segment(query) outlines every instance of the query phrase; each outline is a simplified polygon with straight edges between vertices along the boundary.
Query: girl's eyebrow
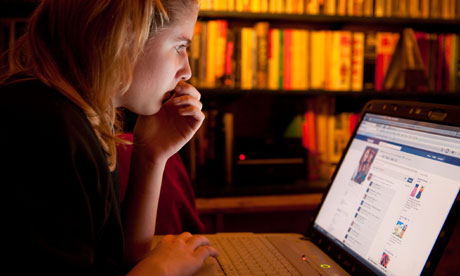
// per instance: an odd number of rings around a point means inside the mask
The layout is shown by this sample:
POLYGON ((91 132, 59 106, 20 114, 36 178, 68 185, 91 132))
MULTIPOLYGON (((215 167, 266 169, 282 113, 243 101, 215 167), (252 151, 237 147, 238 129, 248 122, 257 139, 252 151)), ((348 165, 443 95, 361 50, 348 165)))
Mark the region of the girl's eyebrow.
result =
POLYGON ((185 42, 187 47, 188 46, 191 44, 191 39, 188 38, 184 36, 180 36, 175 39, 178 42, 185 42))

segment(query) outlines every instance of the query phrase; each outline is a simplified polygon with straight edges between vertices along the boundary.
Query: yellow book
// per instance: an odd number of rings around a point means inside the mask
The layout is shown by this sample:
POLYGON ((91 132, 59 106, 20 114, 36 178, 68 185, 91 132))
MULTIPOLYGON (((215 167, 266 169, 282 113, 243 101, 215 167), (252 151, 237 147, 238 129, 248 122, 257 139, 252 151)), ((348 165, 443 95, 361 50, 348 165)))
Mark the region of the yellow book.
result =
POLYGON ((291 54, 293 58, 292 57, 291 68, 291 89, 298 90, 300 86, 301 78, 300 76, 301 72, 301 61, 300 61, 303 57, 302 58, 301 47, 301 37, 300 30, 293 29, 292 32, 292 52, 291 54))
POLYGON ((242 50, 241 57, 241 89, 253 89, 253 79, 255 73, 253 69, 254 65, 254 60, 253 49, 254 45, 255 35, 254 29, 245 27, 246 28, 242 28, 242 37, 241 52, 242 50))
POLYGON ((267 0, 269 1, 268 4, 268 12, 271 13, 276 13, 277 9, 276 11, 276 4, 277 0, 267 0))
POLYGON ((202 26, 204 23, 200 21, 198 21, 195 25, 193 38, 191 42, 190 49, 190 55, 189 55, 191 71, 192 71, 192 76, 190 80, 191 84, 195 86, 199 86, 199 72, 200 50, 201 52, 200 46, 202 31, 202 26))
POLYGON ((324 64, 324 89, 329 90, 335 90, 333 82, 338 78, 337 69, 338 68, 334 68, 338 62, 339 57, 339 53, 337 43, 336 34, 335 36, 336 31, 326 31, 325 45, 324 64))
POLYGON ((212 20, 208 22, 207 31, 207 55, 206 78, 206 87, 215 87, 215 74, 217 55, 217 40, 218 24, 216 20, 212 20))
POLYGON ((242 1, 243 3, 243 11, 246 12, 250 12, 251 10, 251 0, 244 0, 242 1))
POLYGON ((408 7, 408 16, 413 18, 417 18, 421 17, 421 13, 420 0, 409 0, 408 7))
POLYGON ((305 12, 305 0, 298 0, 297 5, 297 12, 300 14, 304 14, 305 12))
POLYGON ((351 85, 351 91, 363 91, 363 85, 364 63, 364 32, 354 32, 352 36, 352 50, 351 85))
POLYGON ((261 1, 260 6, 260 11, 261 13, 265 13, 269 12, 269 0, 259 0, 261 1))
POLYGON ((279 29, 269 29, 269 56, 268 63, 269 61, 268 83, 269 89, 274 90, 279 90, 279 67, 280 45, 280 34, 279 29))
POLYGON ((235 0, 235 8, 237 12, 243 12, 244 10, 244 5, 243 1, 245 0, 235 0))
POLYGON ((226 10, 231 12, 235 11, 235 0, 228 0, 227 3, 227 8, 226 10))
POLYGON ((261 0, 250 0, 250 11, 253 12, 257 12, 255 13, 261 12, 261 0))
POLYGON ((292 54, 293 58, 292 63, 292 69, 291 73, 292 77, 292 89, 297 90, 304 90, 308 89, 308 79, 307 75, 308 61, 308 31, 304 30, 293 30, 292 41, 293 50, 292 54))
POLYGON ((310 70, 309 72, 310 66, 311 57, 310 52, 310 41, 311 37, 310 32, 309 30, 302 30, 302 49, 304 49, 304 55, 305 59, 303 60, 302 67, 301 67, 304 72, 301 74, 304 76, 304 80, 302 83, 302 89, 306 90, 310 88, 310 70))
POLYGON ((381 17, 385 16, 385 5, 384 0, 375 0, 375 17, 381 17))
POLYGON ((203 10, 210 10, 211 8, 211 0, 201 0, 200 3, 200 9, 203 10))
POLYGON ((305 9, 307 14, 315 15, 319 14, 319 0, 307 0, 305 9))
POLYGON ((363 9, 363 15, 367 17, 375 16, 374 15, 374 0, 364 0, 363 9))
POLYGON ((285 0, 286 5, 285 6, 285 13, 291 14, 294 13, 293 0, 285 0))
POLYGON ((285 13, 285 0, 276 0, 276 13, 285 13))
POLYGON ((310 49, 310 53, 311 53, 310 57, 311 61, 309 70, 310 74, 310 81, 311 81, 310 85, 311 89, 325 89, 325 59, 326 37, 326 31, 311 31, 310 49))
POLYGON ((325 2, 325 14, 331 16, 336 15, 336 1, 334 0, 324 0, 325 2))
MULTIPOLYGON (((222 80, 225 73, 225 60, 226 59, 222 57, 225 57, 227 42, 227 22, 224 20, 218 20, 217 23, 217 29, 216 48, 215 73, 215 80, 219 80, 220 81, 222 80)), ((220 83, 218 84, 222 84, 224 83, 220 83)))
MULTIPOLYGON (((338 0, 337 3, 337 15, 342 16, 346 16, 347 14, 347 0, 338 0)), ((348 15, 350 15, 349 13, 348 15)))

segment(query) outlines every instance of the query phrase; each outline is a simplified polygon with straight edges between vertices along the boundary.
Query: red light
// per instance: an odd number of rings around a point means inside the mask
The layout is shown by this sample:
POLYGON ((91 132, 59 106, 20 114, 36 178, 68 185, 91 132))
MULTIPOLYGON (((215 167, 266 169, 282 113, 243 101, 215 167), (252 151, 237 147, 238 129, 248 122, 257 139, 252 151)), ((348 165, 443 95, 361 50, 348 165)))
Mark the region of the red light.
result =
POLYGON ((245 160, 246 158, 246 156, 244 154, 240 154, 239 156, 239 160, 245 160))

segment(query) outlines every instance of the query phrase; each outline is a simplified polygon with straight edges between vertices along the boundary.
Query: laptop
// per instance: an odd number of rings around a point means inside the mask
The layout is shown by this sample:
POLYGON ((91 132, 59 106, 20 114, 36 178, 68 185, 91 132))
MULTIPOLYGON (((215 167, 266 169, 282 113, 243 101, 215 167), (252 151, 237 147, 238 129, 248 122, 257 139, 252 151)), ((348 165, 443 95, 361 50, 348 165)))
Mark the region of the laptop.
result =
POLYGON ((207 236, 220 253, 218 258, 208 258, 196 275, 405 275, 429 275, 433 273, 459 217, 460 199, 460 107, 400 101, 370 101, 363 109, 360 120, 338 165, 321 203, 306 235, 294 234, 220 233, 207 236))

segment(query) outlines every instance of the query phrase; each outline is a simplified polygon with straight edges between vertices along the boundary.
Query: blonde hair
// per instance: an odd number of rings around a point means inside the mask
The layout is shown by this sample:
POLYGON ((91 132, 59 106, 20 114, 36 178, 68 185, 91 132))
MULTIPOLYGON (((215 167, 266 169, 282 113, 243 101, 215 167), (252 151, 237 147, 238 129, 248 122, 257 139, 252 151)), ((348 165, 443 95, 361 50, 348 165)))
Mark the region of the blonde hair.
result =
POLYGON ((120 121, 111 100, 115 94, 127 92, 132 80, 134 67, 142 51, 147 40, 162 28, 177 21, 181 12, 190 7, 197 0, 96 0, 43 0, 39 5, 30 19, 26 33, 18 41, 14 54, 13 67, 8 76, 20 73, 38 78, 47 85, 56 89, 80 107, 86 114, 106 154, 109 167, 113 171, 116 166, 116 144, 125 142, 115 136, 120 127, 120 121))

